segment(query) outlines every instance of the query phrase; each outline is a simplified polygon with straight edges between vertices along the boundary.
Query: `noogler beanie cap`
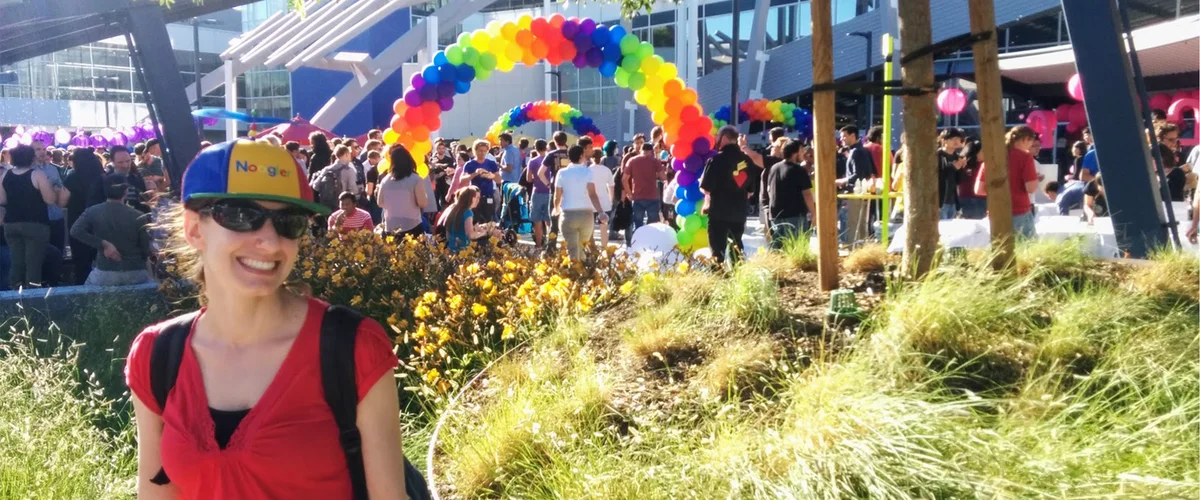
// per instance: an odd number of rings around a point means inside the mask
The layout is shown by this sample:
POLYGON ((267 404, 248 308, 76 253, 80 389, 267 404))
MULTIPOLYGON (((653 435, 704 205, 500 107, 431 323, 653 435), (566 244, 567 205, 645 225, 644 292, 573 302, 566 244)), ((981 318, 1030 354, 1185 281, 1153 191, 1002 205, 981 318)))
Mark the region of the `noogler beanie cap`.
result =
POLYGON ((209 146, 196 156, 185 171, 182 183, 182 198, 185 203, 193 199, 242 199, 272 201, 289 203, 318 214, 328 215, 332 210, 316 202, 305 172, 284 148, 269 144, 243 140, 237 140, 209 146))

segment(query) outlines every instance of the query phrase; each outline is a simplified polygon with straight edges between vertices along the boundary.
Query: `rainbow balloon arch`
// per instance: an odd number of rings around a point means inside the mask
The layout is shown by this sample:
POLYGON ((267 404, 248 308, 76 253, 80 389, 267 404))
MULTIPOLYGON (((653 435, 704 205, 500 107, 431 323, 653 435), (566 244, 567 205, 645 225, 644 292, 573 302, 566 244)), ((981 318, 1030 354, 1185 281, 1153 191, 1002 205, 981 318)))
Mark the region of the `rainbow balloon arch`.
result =
MULTIPOLYGON (((404 96, 393 104, 395 113, 384 142, 401 144, 409 150, 417 163, 416 172, 423 177, 429 174, 425 157, 432 149, 430 132, 441 128, 441 114, 453 108, 455 96, 469 92, 473 81, 486 81, 494 71, 510 71, 519 63, 531 67, 543 60, 555 66, 568 62, 581 69, 586 67, 598 70, 603 77, 614 79, 617 85, 634 91, 635 100, 650 109, 653 122, 663 127, 682 192, 690 195, 679 200, 676 210, 685 220, 696 213, 699 189, 699 176, 707 159, 714 155, 714 121, 703 113, 696 90, 688 88, 678 76, 678 68, 655 53, 652 44, 640 40, 620 26, 607 27, 591 19, 569 18, 556 14, 549 17, 522 16, 515 22, 492 21, 483 29, 461 34, 455 43, 436 53, 432 62, 412 77, 404 96)), ((706 224, 706 216, 696 215, 689 232, 686 225, 677 238, 681 249, 689 253, 707 242, 706 233, 698 230, 706 224)))
MULTIPOLYGON (((756 121, 778 123, 797 131, 802 138, 812 138, 813 117, 809 111, 794 104, 775 100, 755 99, 739 103, 739 122, 749 122, 756 121)), ((722 107, 710 116, 714 124, 712 132, 714 136, 719 128, 728 124, 733 116, 728 105, 722 107)))
POLYGON ((522 104, 501 115, 489 128, 486 135, 486 139, 494 143, 498 141, 498 136, 505 131, 536 121, 552 121, 572 128, 577 135, 590 137, 598 147, 605 142, 605 137, 594 124, 592 119, 568 104, 552 101, 535 101, 522 104))

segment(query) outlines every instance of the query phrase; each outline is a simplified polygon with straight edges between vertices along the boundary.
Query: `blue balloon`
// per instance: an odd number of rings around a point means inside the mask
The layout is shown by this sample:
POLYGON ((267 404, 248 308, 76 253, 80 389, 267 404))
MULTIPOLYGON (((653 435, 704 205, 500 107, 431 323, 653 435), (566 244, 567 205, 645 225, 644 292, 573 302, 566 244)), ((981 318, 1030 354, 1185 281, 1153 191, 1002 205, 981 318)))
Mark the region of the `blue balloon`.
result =
POLYGON ((435 85, 441 82, 439 70, 438 72, 438 67, 431 64, 426 66, 422 71, 422 75, 426 83, 435 85))
POLYGON ((457 81, 457 74, 454 65, 448 63, 438 66, 439 82, 452 82, 457 81))
POLYGON ((684 195, 680 198, 696 203, 701 202, 704 197, 703 193, 700 189, 698 183, 694 183, 688 186, 680 186, 685 189, 684 195))
POLYGON ((683 186, 677 186, 675 193, 676 198, 681 199, 686 199, 686 188, 683 186))
POLYGON ((592 42, 596 46, 603 46, 608 44, 610 40, 609 29, 607 26, 601 25, 595 28, 591 35, 592 42))
POLYGON ((433 64, 437 66, 441 66, 447 64, 448 64, 448 60, 446 56, 444 51, 438 51, 434 57, 433 64))
POLYGON ((467 65, 463 64, 456 68, 456 74, 459 81, 469 82, 475 79, 475 75, 476 73, 474 67, 467 65))
POLYGON ((622 59, 623 55, 618 44, 609 44, 602 47, 602 53, 605 61, 611 61, 618 64, 622 59))
POLYGON ((600 65, 599 70, 602 76, 609 78, 614 76, 618 67, 616 63, 612 61, 606 61, 600 65))
POLYGON ((465 81, 459 80, 461 81, 455 82, 455 87, 456 93, 461 94, 468 93, 471 87, 471 83, 469 81, 465 81))
POLYGON ((620 40, 624 38, 627 33, 624 27, 619 25, 616 25, 609 29, 609 40, 619 44, 620 40))
POLYGON ((676 205, 676 214, 683 217, 686 217, 695 213, 695 202, 686 200, 679 200, 676 205))

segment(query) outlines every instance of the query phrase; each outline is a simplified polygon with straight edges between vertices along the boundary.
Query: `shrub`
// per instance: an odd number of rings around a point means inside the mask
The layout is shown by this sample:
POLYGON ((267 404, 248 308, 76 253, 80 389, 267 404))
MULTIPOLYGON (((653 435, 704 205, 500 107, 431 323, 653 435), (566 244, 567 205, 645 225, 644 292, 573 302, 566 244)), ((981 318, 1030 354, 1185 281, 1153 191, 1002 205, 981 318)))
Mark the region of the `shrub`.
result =
POLYGON ((693 380, 705 399, 712 397, 745 398, 753 394, 767 392, 774 380, 777 370, 777 363, 775 347, 769 340, 742 340, 717 347, 697 377, 693 380))
POLYGON ((884 271, 889 259, 886 249, 882 245, 874 244, 868 244, 860 247, 852 251, 843 261, 843 266, 848 272, 864 274, 884 271))
POLYGON ((1168 306, 1176 304, 1190 304, 1194 309, 1200 302, 1200 258, 1193 254, 1168 250, 1160 250, 1151 255, 1149 264, 1133 272, 1130 283, 1133 290, 1148 295, 1166 303, 1168 306))
POLYGON ((805 271, 815 271, 818 267, 818 257, 811 247, 811 240, 810 233, 806 232, 800 232, 793 237, 787 238, 782 241, 781 253, 785 256, 789 263, 796 268, 805 271))
POLYGON ((786 316, 779 298, 777 280, 771 271, 754 262, 748 262, 736 268, 727 283, 717 289, 712 312, 718 321, 734 326, 743 326, 753 331, 766 332, 781 325, 786 316))
POLYGON ((109 401, 100 399, 100 390, 96 386, 80 387, 75 362, 78 352, 76 348, 60 348, 38 354, 27 331, 17 331, 7 340, 0 340, 0 436, 0 498, 112 498, 132 495, 136 470, 135 451, 131 443, 133 429, 126 424, 119 437, 94 426, 94 421, 107 419, 115 410, 109 401))

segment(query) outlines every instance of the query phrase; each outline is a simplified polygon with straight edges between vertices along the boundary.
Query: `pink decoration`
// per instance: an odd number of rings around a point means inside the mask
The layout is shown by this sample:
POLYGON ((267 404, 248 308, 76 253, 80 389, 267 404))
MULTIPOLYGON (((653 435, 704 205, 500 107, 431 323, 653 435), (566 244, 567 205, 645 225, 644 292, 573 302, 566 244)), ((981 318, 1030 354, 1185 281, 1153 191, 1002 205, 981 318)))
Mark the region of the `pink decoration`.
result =
POLYGON ((1149 102, 1150 107, 1152 110, 1157 109, 1165 111, 1170 107, 1173 102, 1169 93, 1156 93, 1150 97, 1149 102))
POLYGON ((1064 104, 1059 106, 1055 109, 1055 113, 1058 121, 1069 121, 1070 114, 1073 104, 1064 104))
POLYGON ((1080 129, 1078 126, 1073 123, 1068 123, 1066 126, 1066 130, 1068 134, 1073 134, 1079 131, 1080 129))
POLYGON ((1069 122, 1076 125, 1076 127, 1081 129, 1088 125, 1088 115, 1085 106, 1079 104, 1073 106, 1070 112, 1069 122))
POLYGON ((1084 98, 1082 82, 1079 74, 1075 74, 1067 81, 1067 87, 1069 95, 1074 99, 1078 101, 1083 101, 1084 98))
MULTIPOLYGON (((1200 100, 1192 98, 1176 100, 1169 108, 1167 112, 1167 121, 1180 125, 1184 124, 1184 113, 1191 111, 1194 120, 1197 116, 1197 109, 1200 109, 1200 100)), ((1195 146, 1200 143, 1197 132, 1193 132, 1193 137, 1185 137, 1181 135, 1178 143, 1182 146, 1195 146)))
POLYGON ((1054 112, 1046 110, 1037 110, 1030 112, 1025 123, 1041 136, 1047 136, 1052 135, 1057 125, 1057 121, 1054 112))
POLYGON ((965 94, 961 89, 955 88, 948 88, 941 91, 937 97, 937 107, 941 113, 952 115, 960 113, 965 107, 967 103, 967 99, 965 94))

